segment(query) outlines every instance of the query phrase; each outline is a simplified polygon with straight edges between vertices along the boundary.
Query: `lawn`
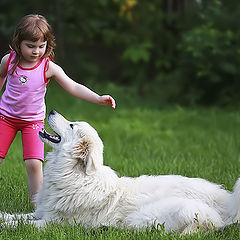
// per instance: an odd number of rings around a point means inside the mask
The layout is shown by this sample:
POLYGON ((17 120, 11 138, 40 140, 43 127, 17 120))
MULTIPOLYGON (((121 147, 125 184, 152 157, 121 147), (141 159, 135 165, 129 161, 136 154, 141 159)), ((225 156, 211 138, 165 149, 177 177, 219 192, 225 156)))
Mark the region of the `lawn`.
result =
MULTIPOLYGON (((240 158, 240 112, 233 110, 223 110, 215 108, 185 108, 177 106, 163 107, 160 103, 134 97, 123 90, 108 85, 106 92, 110 92, 116 98, 117 104, 116 110, 86 102, 74 98, 53 83, 49 88, 47 96, 47 112, 54 108, 70 120, 83 120, 88 122, 97 129, 104 143, 104 158, 105 164, 116 170, 120 176, 138 176, 142 174, 179 174, 191 177, 200 177, 223 185, 227 190, 232 190, 235 182, 239 176, 240 158)), ((221 231, 199 232, 191 236, 181 236, 176 233, 166 234, 164 230, 148 229, 140 231, 113 228, 85 229, 79 225, 71 226, 66 224, 62 227, 57 225, 49 226, 44 230, 39 230, 32 226, 21 224, 16 228, 0 228, 0 239, 240 239, 240 230, 236 224, 221 231)), ((28 197, 25 166, 22 160, 21 135, 18 135, 10 149, 6 159, 0 167, 0 210, 14 213, 21 212, 28 212, 33 210, 28 197)), ((46 152, 51 149, 47 146, 46 152)))

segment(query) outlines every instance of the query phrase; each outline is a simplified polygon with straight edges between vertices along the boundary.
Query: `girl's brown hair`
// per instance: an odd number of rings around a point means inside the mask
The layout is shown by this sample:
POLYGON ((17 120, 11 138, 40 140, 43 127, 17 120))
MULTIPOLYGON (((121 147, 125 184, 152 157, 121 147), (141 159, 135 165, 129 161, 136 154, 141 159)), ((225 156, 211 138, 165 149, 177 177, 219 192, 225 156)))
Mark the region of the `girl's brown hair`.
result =
POLYGON ((12 50, 16 51, 16 56, 13 61, 14 65, 12 69, 12 73, 14 72, 22 56, 21 54, 20 45, 23 40, 27 40, 32 41, 34 42, 39 40, 46 41, 47 41, 47 45, 45 53, 43 57, 50 57, 51 59, 55 59, 54 58, 55 38, 52 32, 51 26, 50 26, 45 17, 35 14, 31 14, 23 17, 20 21, 16 27, 13 37, 12 42, 10 46, 12 50))

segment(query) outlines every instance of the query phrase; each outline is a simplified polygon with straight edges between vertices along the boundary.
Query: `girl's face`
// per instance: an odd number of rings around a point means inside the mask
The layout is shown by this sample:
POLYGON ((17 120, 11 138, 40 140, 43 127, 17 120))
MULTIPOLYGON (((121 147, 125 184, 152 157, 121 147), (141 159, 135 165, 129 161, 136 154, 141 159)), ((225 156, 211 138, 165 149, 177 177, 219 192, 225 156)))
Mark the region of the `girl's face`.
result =
POLYGON ((43 56, 45 53, 47 45, 47 41, 37 40, 39 41, 34 42, 27 40, 23 40, 20 45, 21 55, 22 53, 23 60, 29 63, 35 63, 39 61, 43 56))

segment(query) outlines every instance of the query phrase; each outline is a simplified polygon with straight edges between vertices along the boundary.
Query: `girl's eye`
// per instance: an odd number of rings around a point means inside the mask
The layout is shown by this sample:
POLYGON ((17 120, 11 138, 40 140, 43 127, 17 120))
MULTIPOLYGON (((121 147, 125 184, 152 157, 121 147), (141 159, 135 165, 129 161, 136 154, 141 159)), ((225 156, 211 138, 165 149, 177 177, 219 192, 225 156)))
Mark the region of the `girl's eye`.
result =
POLYGON ((73 126, 75 125, 71 124, 70 125, 70 126, 73 130, 73 126))

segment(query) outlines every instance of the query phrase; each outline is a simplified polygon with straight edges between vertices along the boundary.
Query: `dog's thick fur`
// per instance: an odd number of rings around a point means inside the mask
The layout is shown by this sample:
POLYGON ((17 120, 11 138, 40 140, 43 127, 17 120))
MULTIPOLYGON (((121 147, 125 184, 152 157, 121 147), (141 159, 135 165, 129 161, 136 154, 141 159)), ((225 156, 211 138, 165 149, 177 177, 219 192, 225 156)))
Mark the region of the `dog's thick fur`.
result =
POLYGON ((91 226, 96 227, 104 225, 109 226, 120 226, 141 228, 146 227, 157 226, 164 224, 166 231, 178 231, 182 233, 190 233, 200 228, 209 229, 214 227, 220 228, 240 220, 240 178, 237 182, 233 193, 226 191, 219 185, 197 178, 189 178, 175 175, 161 176, 141 176, 136 178, 124 177, 119 178, 111 168, 103 165, 103 144, 95 129, 85 122, 70 122, 53 110, 48 117, 49 125, 58 135, 56 137, 45 132, 40 133, 41 140, 50 145, 53 150, 47 154, 44 175, 43 187, 37 196, 37 208, 33 214, 12 216, 8 214, 1 214, 7 224, 11 224, 20 217, 37 226, 44 226, 47 222, 54 221, 60 222, 65 220, 71 223, 75 222, 80 223, 84 226, 91 226))

